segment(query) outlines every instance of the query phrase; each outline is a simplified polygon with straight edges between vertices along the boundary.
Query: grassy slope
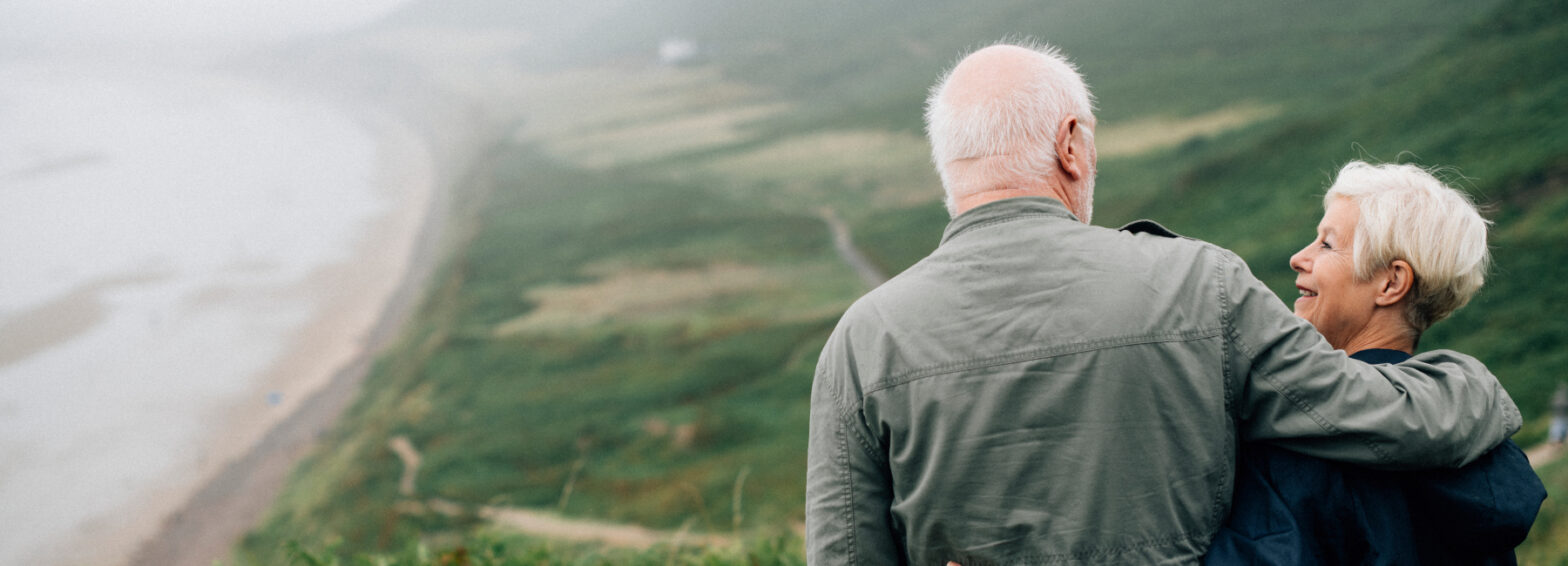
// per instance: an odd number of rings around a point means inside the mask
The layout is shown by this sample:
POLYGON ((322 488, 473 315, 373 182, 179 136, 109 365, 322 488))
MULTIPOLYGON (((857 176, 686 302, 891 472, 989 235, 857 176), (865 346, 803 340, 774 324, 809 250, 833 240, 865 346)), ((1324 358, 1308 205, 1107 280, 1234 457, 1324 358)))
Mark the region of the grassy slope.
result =
POLYGON ((419 492, 470 505, 497 504, 555 508, 576 462, 583 462, 565 511, 670 528, 692 519, 704 531, 732 526, 730 493, 744 470, 746 492, 762 494, 741 507, 752 524, 783 525, 799 511, 799 503, 770 493, 797 493, 804 461, 804 428, 812 362, 846 297, 858 292, 852 276, 814 267, 837 265, 819 219, 752 210, 688 186, 562 168, 521 147, 502 155, 498 190, 482 208, 477 236, 439 281, 407 342, 381 362, 367 382, 364 395, 323 450, 303 465, 266 524, 248 538, 243 551, 253 562, 268 563, 285 540, 340 540, 346 550, 397 547, 423 533, 462 530, 469 519, 399 512, 396 485, 401 466, 385 444, 392 435, 406 434, 424 455, 419 492), (586 326, 496 335, 498 326, 535 308, 523 291, 548 284, 581 283, 594 266, 623 265, 675 271, 716 261, 757 264, 821 275, 787 290, 769 288, 708 297, 668 317, 627 316, 586 326), (760 316, 759 302, 796 311, 791 320, 760 316))
POLYGON ((1453 21, 1471 18, 1488 3, 1400 1, 1367 5, 1344 2, 1263 2, 1240 4, 1218 0, 1181 0, 1153 3, 1131 0, 1074 0, 1046 3, 1022 1, 988 2, 982 11, 969 4, 934 0, 843 3, 822 1, 780 3, 765 13, 740 5, 702 6, 708 26, 693 30, 697 37, 713 39, 717 58, 731 74, 811 101, 821 121, 804 121, 815 126, 854 123, 918 130, 920 107, 934 71, 950 65, 964 51, 1004 37, 1043 39, 1068 51, 1089 78, 1098 97, 1101 118, 1112 121, 1150 114, 1190 115, 1247 100, 1294 102, 1360 89, 1363 77, 1403 65, 1449 32, 1453 21), (789 22, 809 23, 798 28, 789 22))
POLYGON ((1529 0, 1509 3, 1498 15, 1475 25, 1438 52, 1376 85, 1370 94, 1337 107, 1289 121, 1262 133, 1169 159, 1194 165, 1178 167, 1159 185, 1168 188, 1139 203, 1122 204, 1119 210, 1162 219, 1178 231, 1234 248, 1283 296, 1291 295, 1293 277, 1286 258, 1308 239, 1321 210, 1316 196, 1338 165, 1363 153, 1386 160, 1401 158, 1425 164, 1455 166, 1471 179, 1461 182, 1493 209, 1496 269, 1488 285, 1472 305, 1426 334, 1423 348, 1453 348, 1472 353, 1489 363, 1519 401, 1528 418, 1542 414, 1559 369, 1568 361, 1568 321, 1540 314, 1568 308, 1563 281, 1568 272, 1568 233, 1562 222, 1568 214, 1568 72, 1568 8, 1560 3, 1529 0))
POLYGON ((1561 458, 1551 464, 1536 470, 1547 488, 1548 496, 1526 541, 1516 552, 1520 564, 1531 566, 1568 566, 1568 458, 1561 458))
POLYGON ((1493 20, 1442 48, 1442 19, 1475 9, 1446 4, 1402 20, 1400 4, 1372 13, 1289 3, 1295 14, 1245 10, 1204 21, 1180 9, 1137 22, 1115 42, 1093 41, 1125 18, 1124 3, 1065 3, 1059 11, 1007 8, 959 19, 939 6, 897 12, 875 3, 827 16, 805 17, 833 7, 811 3, 746 9, 687 1, 664 13, 613 13, 647 19, 596 50, 557 58, 551 64, 619 56, 676 28, 735 48, 712 55, 728 76, 767 86, 758 97, 797 101, 796 111, 753 125, 737 142, 637 163, 579 169, 524 146, 507 149, 494 176, 498 188, 475 216, 476 238, 444 271, 406 341, 380 363, 344 424, 298 471, 266 523, 247 539, 241 555, 256 563, 276 563, 281 540, 340 541, 339 552, 402 548, 418 536, 457 545, 474 520, 397 511, 398 462, 385 445, 392 435, 405 434, 425 453, 420 492, 465 503, 555 507, 576 461, 584 463, 566 513, 721 531, 732 524, 730 495, 744 470, 744 528, 781 529, 800 515, 806 392, 813 360, 837 309, 860 292, 848 273, 826 274, 818 267, 836 261, 809 203, 823 193, 855 223, 857 241, 893 272, 929 251, 947 218, 938 206, 891 207, 871 197, 893 181, 832 171, 810 174, 804 188, 790 171, 723 164, 832 127, 918 129, 918 101, 926 82, 963 44, 1021 30, 1067 44, 1095 84, 1107 117, 1154 112, 1185 114, 1250 99, 1290 103, 1287 116, 1248 130, 1153 155, 1102 163, 1100 225, 1147 215, 1242 252, 1266 281, 1288 288, 1283 259, 1309 233, 1317 215, 1316 192, 1355 141, 1382 158, 1413 149, 1427 162, 1462 165, 1486 200, 1500 202, 1497 243, 1500 274, 1474 305, 1435 330, 1424 346, 1457 346, 1494 363, 1528 411, 1563 338, 1560 323, 1540 317, 1540 301, 1552 301, 1564 215, 1563 74, 1540 71, 1561 66, 1562 18, 1549 3, 1515 2, 1493 20), (541 306, 529 290, 595 282, 626 269, 695 270, 716 261, 760 266, 795 290, 742 290, 678 306, 671 312, 498 337, 494 329, 541 306), (1161 34, 1161 23, 1211 27, 1213 33, 1161 34), (678 23, 682 8, 718 10, 700 23, 678 23), (678 442, 658 424, 692 430, 689 441, 678 442), (1513 332, 1458 331, 1507 325, 1513 332), (1299 28, 1283 24, 1306 19, 1323 24, 1299 28))

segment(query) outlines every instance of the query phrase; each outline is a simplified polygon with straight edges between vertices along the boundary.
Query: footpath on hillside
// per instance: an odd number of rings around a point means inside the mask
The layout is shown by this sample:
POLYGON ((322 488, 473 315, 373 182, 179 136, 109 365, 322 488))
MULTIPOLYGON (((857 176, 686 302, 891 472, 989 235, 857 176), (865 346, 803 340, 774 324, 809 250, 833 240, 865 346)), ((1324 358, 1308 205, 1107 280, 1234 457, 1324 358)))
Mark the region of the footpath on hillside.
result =
POLYGON ((1560 443, 1543 442, 1532 447, 1525 451, 1527 457, 1533 469, 1538 469, 1562 456, 1566 452, 1565 445, 1560 443))
POLYGON ((819 217, 827 224, 834 242, 835 251, 857 274, 868 287, 876 288, 889 279, 854 245, 852 235, 848 226, 831 207, 823 207, 818 210, 819 217))
POLYGON ((505 506, 470 506, 440 498, 417 499, 417 473, 423 458, 407 436, 395 436, 387 444, 398 457, 403 469, 399 484, 400 495, 404 498, 395 508, 402 514, 419 515, 431 513, 449 516, 476 516, 504 529, 533 536, 563 541, 599 543, 610 547, 644 550, 665 542, 673 545, 724 546, 734 544, 736 539, 732 536, 690 533, 686 528, 674 531, 656 530, 636 525, 568 518, 559 514, 540 510, 505 506))

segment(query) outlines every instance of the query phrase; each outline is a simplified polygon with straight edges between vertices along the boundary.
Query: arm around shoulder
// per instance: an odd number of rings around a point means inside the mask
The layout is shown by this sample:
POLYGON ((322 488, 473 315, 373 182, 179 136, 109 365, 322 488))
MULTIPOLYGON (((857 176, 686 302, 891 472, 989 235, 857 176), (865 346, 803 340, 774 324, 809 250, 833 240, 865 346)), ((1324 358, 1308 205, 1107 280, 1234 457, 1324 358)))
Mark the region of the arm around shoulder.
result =
POLYGON ((1444 350, 1422 353, 1399 365, 1372 365, 1359 362, 1332 348, 1310 324, 1296 316, 1233 255, 1224 251, 1220 279, 1225 304, 1230 378, 1242 434, 1247 440, 1264 440, 1316 457, 1392 469, 1459 467, 1479 457, 1517 431, 1521 421, 1517 407, 1486 367, 1471 356, 1444 350))

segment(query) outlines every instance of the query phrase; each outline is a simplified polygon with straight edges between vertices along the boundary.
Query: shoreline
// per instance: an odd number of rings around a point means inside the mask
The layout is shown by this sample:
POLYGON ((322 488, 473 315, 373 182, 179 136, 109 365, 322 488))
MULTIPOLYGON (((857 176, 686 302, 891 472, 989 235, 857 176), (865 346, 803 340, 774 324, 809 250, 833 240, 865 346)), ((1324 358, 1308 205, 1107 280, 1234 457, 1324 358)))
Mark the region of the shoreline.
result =
POLYGON ((148 496, 179 501, 168 513, 159 513, 138 532, 125 532, 127 554, 117 557, 117 563, 204 566, 229 558, 235 542, 264 517, 293 469, 352 402, 375 359, 396 340, 420 302, 428 279, 443 256, 444 235, 453 187, 459 177, 440 174, 444 166, 464 170, 467 163, 437 163, 440 158, 472 162, 471 156, 440 155, 424 135, 388 112, 348 111, 378 139, 376 191, 387 192, 395 204, 362 231, 352 260, 318 270, 297 291, 320 295, 325 312, 316 316, 291 338, 289 349, 257 377, 250 398, 260 398, 272 390, 283 393, 282 407, 251 406, 242 412, 211 415, 217 426, 202 449, 226 449, 215 469, 185 485, 148 496), (409 172, 411 152, 421 152, 420 170, 409 172), (376 277, 391 273, 390 288, 377 289, 376 277), (357 303, 347 307, 334 306, 339 301, 357 303), (268 418, 268 411, 284 414, 268 418), (365 321, 365 309, 374 314, 365 321))
MULTIPOLYGON (((452 100, 368 95, 328 83, 304 84, 233 68, 152 68, 122 86, 120 74, 82 76, 135 94, 173 92, 236 101, 242 114, 221 123, 232 129, 250 126, 272 142, 303 146, 304 152, 345 161, 343 169, 321 159, 286 162, 259 157, 253 169, 323 168, 337 176, 279 176, 281 202, 301 204, 258 208, 283 214, 239 216, 246 234, 295 235, 291 244, 312 261, 279 277, 263 251, 250 255, 231 253, 205 269, 196 287, 176 290, 180 300, 157 297, 146 318, 130 317, 132 326, 192 328, 182 336, 166 332, 142 347, 162 356, 135 360, 116 392, 138 387, 145 396, 117 396, 107 402, 131 415, 92 435, 75 435, 77 452, 101 455, 91 465, 51 472, 49 467, 11 468, 32 474, 9 487, 29 497, 16 499, 15 525, 0 562, 121 565, 132 563, 208 565, 229 558, 232 544, 258 521, 300 457, 353 399, 368 367, 397 338, 422 299, 427 279, 442 259, 452 193, 480 155, 480 130, 453 120, 452 100), (216 312, 256 326, 178 326, 165 321, 197 319, 188 312, 216 312), (281 187, 304 191, 315 178, 332 180, 320 194, 355 194, 355 199, 303 199, 281 187), (137 435, 141 422, 155 422, 168 430, 170 421, 179 423, 178 436, 137 435), (245 360, 228 365, 183 364, 182 353, 245 360), (78 483, 77 469, 95 469, 119 483, 78 483), (267 116, 289 130, 256 128, 243 117, 267 116), (337 210, 340 205, 355 213, 286 214, 295 210, 337 210), (209 332, 217 339, 175 341, 209 332), (152 378, 165 374, 184 376, 166 383, 152 378), (162 465, 155 474, 129 475, 162 465), (28 520, 32 506, 45 513, 28 520), (329 239, 299 236, 327 233, 329 239), (250 334, 250 342, 229 339, 250 334)), ((8 313, 0 328, 10 348, 0 347, 0 369, 32 363, 31 357, 126 322, 113 296, 176 280, 176 264, 142 262, 78 284, 62 298, 8 313)), ((42 431, 27 438, 41 444, 61 441, 42 431)), ((77 372, 100 383, 120 374, 77 372)), ((23 404, 10 398, 0 401, 0 414, 23 404)), ((44 63, 12 61, 9 65, 47 67, 44 63)), ((243 235, 232 244, 244 251, 243 235)))
MULTIPOLYGON (((297 465, 348 410, 377 359, 401 339, 424 300, 432 277, 464 237, 458 219, 464 215, 464 191, 479 186, 499 144, 518 127, 515 75, 505 62, 460 66, 462 73, 441 62, 410 58, 420 45, 381 46, 372 38, 348 38, 305 58, 260 51, 197 69, 179 69, 197 76, 257 86, 284 96, 321 103, 359 127, 371 147, 373 166, 351 182, 363 183, 382 204, 353 225, 347 252, 283 285, 249 290, 241 285, 215 285, 197 299, 207 304, 310 305, 272 343, 273 352, 250 368, 242 384, 212 402, 167 408, 199 424, 194 438, 147 449, 159 453, 166 447, 189 463, 149 483, 123 486, 115 502, 27 551, 28 560, 62 564, 141 564, 206 566, 230 559, 240 538, 263 521, 297 465), (374 65, 385 58, 414 62, 406 67, 374 65)), ((92 309, 77 308, 69 317, 30 316, 50 323, 44 336, 0 350, 0 364, 40 347, 40 338, 68 338, 95 324, 92 309)), ((289 231, 288 221, 275 221, 263 229, 289 231)), ((59 314, 53 303, 42 314, 59 314)), ((102 289, 89 286, 82 291, 90 295, 102 289)))
MULTIPOLYGON (((349 332, 354 337, 335 341, 346 350, 336 363, 327 363, 316 387, 285 395, 286 416, 250 430, 248 438, 216 469, 189 484, 169 513, 150 517, 152 526, 128 548, 134 553, 115 557, 119 565, 206 566, 230 558, 240 539, 264 520, 296 466, 336 424, 360 394, 362 384, 377 359, 400 338, 424 300, 430 281, 452 250, 464 240, 463 226, 453 224, 465 211, 459 195, 483 180, 496 146, 516 128, 515 101, 493 76, 472 69, 465 75, 426 61, 413 73, 379 71, 360 65, 368 56, 365 42, 350 41, 320 58, 298 64, 267 57, 235 63, 240 73, 310 96, 320 96, 371 132, 379 143, 374 186, 380 191, 396 194, 407 170, 409 147, 418 146, 424 184, 407 190, 423 191, 423 206, 393 210, 373 221, 356 244, 356 259, 313 273, 309 285, 338 287, 335 297, 363 300, 363 288, 341 285, 342 281, 368 277, 358 269, 368 257, 384 256, 391 249, 402 266, 389 291, 371 303, 374 314, 364 325, 347 329, 320 316, 291 340, 290 349, 255 384, 253 399, 268 394, 293 364, 322 362, 299 352, 349 332), (388 217, 413 209, 420 217, 405 246, 381 237, 388 217)), ((215 443, 227 437, 214 435, 215 443)))

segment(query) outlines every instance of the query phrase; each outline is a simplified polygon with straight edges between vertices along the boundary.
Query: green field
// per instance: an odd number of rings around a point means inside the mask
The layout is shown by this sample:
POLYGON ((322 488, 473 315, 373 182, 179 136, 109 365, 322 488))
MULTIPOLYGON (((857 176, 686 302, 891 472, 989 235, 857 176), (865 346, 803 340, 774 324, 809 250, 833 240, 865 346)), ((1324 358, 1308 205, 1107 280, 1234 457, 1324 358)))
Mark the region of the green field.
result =
MULTIPOLYGON (((947 220, 920 136, 920 102, 929 83, 966 48, 1022 34, 1059 44, 1079 61, 1098 98, 1104 143, 1126 148, 1101 159, 1096 224, 1113 226, 1142 216, 1238 251, 1279 292, 1292 290, 1286 258, 1312 237, 1322 192, 1339 164, 1359 158, 1454 166, 1494 220, 1496 270, 1476 301, 1426 335, 1422 348, 1459 348, 1490 364, 1530 420, 1517 440, 1526 445, 1543 437, 1546 401, 1568 359, 1564 283, 1568 260, 1568 6, 1545 0, 1493 2, 1181 2, 1000 2, 984 10, 932 2, 741 4, 673 0, 655 11, 632 2, 603 2, 574 20, 532 5, 465 0, 413 4, 397 21, 517 26, 561 47, 517 54, 532 79, 526 127, 457 196, 457 221, 471 235, 432 280, 428 298, 401 342, 380 360, 348 416, 297 470, 265 521, 240 545, 238 563, 267 564, 379 553, 394 563, 436 563, 461 548, 494 563, 796 563, 802 517, 807 401, 816 354, 843 309, 867 289, 836 254, 819 209, 827 205, 852 225, 857 244, 887 273, 896 273, 931 250, 947 220), (516 537, 475 512, 487 506, 541 510, 681 532, 733 535, 748 543, 710 550, 658 547, 640 554, 516 537), (658 68, 647 62, 653 44, 669 34, 702 38, 709 49, 698 67, 658 68), (424 457, 414 497, 399 494, 400 462, 387 443, 401 435, 424 457), (451 502, 457 512, 433 512, 429 500, 451 502)), ((1542 565, 1568 553, 1568 514, 1551 499, 1520 557, 1542 565)), ((1561 462, 1542 471, 1555 499, 1568 485, 1561 462)))

